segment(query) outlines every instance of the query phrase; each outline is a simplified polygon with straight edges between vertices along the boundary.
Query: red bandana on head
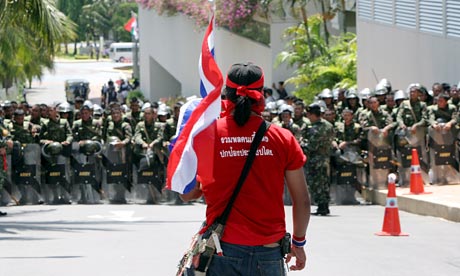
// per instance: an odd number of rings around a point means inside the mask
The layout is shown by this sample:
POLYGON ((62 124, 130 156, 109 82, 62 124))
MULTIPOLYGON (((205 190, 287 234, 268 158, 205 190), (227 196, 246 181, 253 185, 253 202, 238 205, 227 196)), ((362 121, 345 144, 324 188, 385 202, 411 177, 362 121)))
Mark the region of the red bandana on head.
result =
MULTIPOLYGON (((256 81, 248 85, 240 85, 233 82, 227 77, 226 82, 226 86, 230 88, 236 89, 236 94, 239 96, 247 97, 257 101, 251 106, 251 110, 259 114, 265 109, 265 102, 264 97, 261 91, 255 89, 263 88, 264 82, 264 76, 263 71, 261 77, 256 81)), ((222 107, 224 111, 222 115, 229 115, 234 108, 234 104, 230 101, 226 100, 226 102, 222 101, 222 107)))

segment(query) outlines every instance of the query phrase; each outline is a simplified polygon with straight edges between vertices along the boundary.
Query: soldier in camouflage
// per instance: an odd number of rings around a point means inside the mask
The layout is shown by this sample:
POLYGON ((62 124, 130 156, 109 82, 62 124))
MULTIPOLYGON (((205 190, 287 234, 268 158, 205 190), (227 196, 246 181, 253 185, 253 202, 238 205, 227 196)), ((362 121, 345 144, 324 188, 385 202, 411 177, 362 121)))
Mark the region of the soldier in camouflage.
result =
POLYGON ((422 93, 420 90, 420 86, 415 85, 410 88, 410 99, 403 101, 400 105, 398 109, 397 118, 398 127, 404 130, 408 127, 413 134, 416 134, 416 129, 421 127, 425 127, 428 114, 427 113, 427 104, 419 99, 419 98, 422 93))
POLYGON ((321 118, 321 109, 319 105, 314 104, 307 107, 307 116, 311 123, 302 135, 301 146, 307 157, 307 161, 305 166, 307 182, 310 187, 311 194, 318 207, 314 214, 325 216, 330 213, 329 207, 330 195, 330 180, 329 173, 331 145, 335 135, 334 134, 333 126, 328 122, 321 118))
MULTIPOLYGON (((11 140, 10 135, 8 131, 3 125, 4 124, 0 124, 0 133, 1 137, 0 142, 0 201, 1 199, 2 191, 6 180, 7 178, 7 161, 6 157, 7 151, 11 149, 13 145, 13 141, 11 140)), ((0 211, 0 216, 4 216, 8 214, 5 212, 0 211)))
POLYGON ((137 124, 142 120, 143 116, 143 115, 140 109, 140 104, 139 100, 135 97, 130 98, 130 111, 125 114, 124 120, 128 122, 131 125, 131 129, 135 129, 137 124))
POLYGON ((382 133, 384 137, 387 137, 392 127, 392 119, 390 114, 380 108, 378 98, 374 97, 370 97, 368 101, 370 109, 361 114, 361 124, 365 132, 371 131, 375 134, 382 133))
POLYGON ((73 139, 71 129, 69 124, 67 120, 59 117, 57 110, 58 105, 48 107, 49 119, 43 122, 40 134, 40 144, 48 144, 54 142, 60 142, 63 146, 67 146, 71 144, 73 139))
POLYGON ((114 136, 119 138, 121 140, 114 146, 118 148, 122 148, 129 144, 132 138, 133 134, 131 126, 128 122, 122 120, 122 113, 120 107, 115 107, 111 109, 111 119, 107 121, 107 125, 103 132, 103 137, 104 141, 107 141, 109 137, 113 137, 114 136))
POLYGON ((458 114, 455 105, 451 104, 448 104, 449 95, 445 92, 441 92, 438 96, 437 105, 432 105, 427 108, 428 118, 427 122, 429 126, 438 131, 444 131, 448 132, 455 126, 457 122, 457 118, 458 114))
POLYGON ((81 119, 75 121, 72 128, 73 137, 75 142, 79 142, 80 144, 86 140, 90 140, 97 141, 101 142, 102 138, 102 126, 103 124, 102 119, 92 119, 92 108, 88 105, 83 105, 80 110, 81 119))
POLYGON ((162 144, 164 139, 164 124, 156 121, 155 120, 157 110, 151 107, 147 107, 144 111, 144 120, 139 122, 136 126, 133 138, 133 142, 138 150, 136 151, 138 154, 142 152, 142 150, 152 149, 157 155, 161 162, 163 161, 163 153, 162 155, 163 148, 162 144))
POLYGON ((11 134, 13 141, 17 141, 21 144, 29 144, 38 142, 38 135, 37 130, 32 123, 28 122, 24 120, 25 115, 23 109, 18 109, 14 111, 13 120, 6 126, 11 134))

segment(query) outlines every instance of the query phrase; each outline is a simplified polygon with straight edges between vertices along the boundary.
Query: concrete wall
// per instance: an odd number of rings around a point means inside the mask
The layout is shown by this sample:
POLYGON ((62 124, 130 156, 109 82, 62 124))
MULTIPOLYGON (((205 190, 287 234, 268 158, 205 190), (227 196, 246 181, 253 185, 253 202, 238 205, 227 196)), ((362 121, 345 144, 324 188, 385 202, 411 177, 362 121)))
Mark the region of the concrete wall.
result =
POLYGON ((460 39, 452 38, 447 38, 443 36, 430 34, 402 28, 398 28, 388 25, 357 19, 358 51, 358 86, 360 90, 366 87, 374 88, 377 82, 374 72, 378 79, 387 78, 391 82, 394 89, 406 89, 410 83, 421 83, 429 89, 434 82, 447 82, 451 84, 458 84, 460 77, 460 39))
MULTIPOLYGON (((205 29, 198 29, 194 22, 184 16, 160 16, 153 10, 148 10, 140 8, 138 17, 140 34, 140 71, 141 89, 151 101, 164 97, 181 95, 187 97, 193 95, 199 95, 199 83, 198 62, 205 29)), ((270 48, 266 46, 236 35, 221 28, 217 28, 215 35, 216 60, 224 75, 232 63, 250 61, 264 68, 266 86, 271 86, 271 83, 287 79, 293 71, 283 66, 274 69, 273 65, 277 55, 284 47, 284 43, 281 39, 282 33, 286 27, 291 26, 292 23, 281 22, 272 24, 270 48)), ((287 86, 287 90, 291 91, 292 87, 287 86)))

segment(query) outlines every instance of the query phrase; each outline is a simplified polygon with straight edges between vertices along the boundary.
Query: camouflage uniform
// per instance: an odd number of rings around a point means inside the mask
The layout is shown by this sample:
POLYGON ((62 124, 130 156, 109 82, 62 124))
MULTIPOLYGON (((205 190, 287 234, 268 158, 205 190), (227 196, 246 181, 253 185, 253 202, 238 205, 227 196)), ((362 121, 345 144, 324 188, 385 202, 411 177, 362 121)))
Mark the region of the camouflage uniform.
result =
POLYGON ((310 187, 310 191, 314 200, 318 205, 318 209, 321 209, 321 206, 326 206, 328 211, 328 204, 330 200, 330 182, 329 173, 331 145, 334 138, 334 132, 333 127, 330 123, 323 119, 320 119, 308 126, 302 136, 301 146, 307 158, 305 166, 307 182, 310 187))
POLYGON ((368 131, 370 127, 374 126, 380 129, 384 129, 387 126, 392 124, 392 119, 390 115, 379 107, 379 110, 376 112, 369 110, 361 114, 361 119, 360 117, 361 124, 363 128, 366 133, 368 131))
POLYGON ((13 141, 17 141, 21 144, 26 144, 37 143, 37 138, 33 137, 32 130, 33 126, 30 122, 25 122, 21 125, 13 121, 11 121, 7 127, 10 133, 11 133, 12 139, 13 141))
POLYGON ((71 130, 68 121, 60 118, 55 120, 51 119, 46 120, 46 121, 42 126, 40 133, 40 140, 43 144, 46 140, 50 140, 56 142, 62 142, 66 141, 70 144, 73 139, 71 130))
POLYGON ((119 138, 121 142, 123 142, 126 144, 130 143, 131 140, 133 135, 131 125, 127 122, 122 121, 118 122, 115 122, 111 120, 109 120, 108 119, 106 128, 104 129, 104 133, 103 137, 106 142, 108 137, 115 136, 119 138))
POLYGON ((335 136, 337 144, 339 144, 342 142, 348 142, 349 145, 359 147, 361 143, 362 136, 363 134, 362 129, 360 124, 353 122, 349 125, 347 125, 343 122, 336 122, 335 125, 335 136))
POLYGON ((164 139, 164 123, 156 122, 151 123, 153 124, 148 124, 144 121, 140 121, 136 126, 135 131, 133 138, 134 144, 140 146, 144 143, 149 144, 153 142, 156 147, 161 147, 162 143, 164 139))
POLYGON ((419 101, 412 102, 409 100, 404 100, 400 105, 398 109, 397 118, 397 122, 399 127, 404 127, 402 126, 410 127, 414 125, 421 127, 426 126, 427 114, 427 107, 426 103, 419 101))
POLYGON ((297 141, 300 141, 301 137, 301 128, 297 125, 292 122, 292 119, 291 121, 288 125, 284 124, 285 123, 281 121, 276 123, 279 127, 287 129, 293 134, 297 141))
POLYGON ((303 133, 304 131, 310 123, 310 122, 306 117, 302 116, 298 118, 293 117, 293 123, 299 127, 300 128, 300 132, 303 133))
POLYGON ((164 137, 165 141, 170 141, 172 137, 176 134, 178 120, 174 117, 170 117, 172 118, 167 119, 165 129, 164 137))
POLYGON ((75 121, 72 128, 72 132, 74 137, 74 141, 79 142, 79 141, 90 140, 101 141, 102 135, 102 123, 103 125, 102 119, 96 119, 90 118, 89 120, 85 121, 81 119, 75 121))
POLYGON ((124 120, 130 124, 131 128, 131 129, 135 129, 138 123, 143 120, 143 114, 140 110, 139 112, 129 112, 125 114, 124 119, 124 120))
POLYGON ((433 126, 437 123, 437 119, 443 119, 444 123, 452 122, 454 125, 457 121, 457 112, 456 107, 452 104, 448 104, 446 109, 442 109, 437 106, 439 105, 433 105, 428 107, 427 110, 428 117, 427 122, 429 126, 433 126))

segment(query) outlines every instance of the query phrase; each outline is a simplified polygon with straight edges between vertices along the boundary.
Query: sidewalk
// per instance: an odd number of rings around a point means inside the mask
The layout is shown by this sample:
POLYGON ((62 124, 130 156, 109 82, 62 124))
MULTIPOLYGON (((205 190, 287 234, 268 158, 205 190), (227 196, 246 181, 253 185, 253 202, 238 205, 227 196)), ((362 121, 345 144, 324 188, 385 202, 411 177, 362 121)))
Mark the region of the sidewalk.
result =
MULTIPOLYGON (((409 187, 400 187, 396 189, 399 210, 421 215, 433 216, 456 222, 460 222, 460 185, 424 185, 424 192, 432 192, 429 194, 409 195, 409 187)), ((384 206, 386 205, 387 190, 376 190, 370 189, 363 191, 363 196, 367 201, 384 206)))

